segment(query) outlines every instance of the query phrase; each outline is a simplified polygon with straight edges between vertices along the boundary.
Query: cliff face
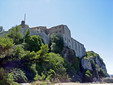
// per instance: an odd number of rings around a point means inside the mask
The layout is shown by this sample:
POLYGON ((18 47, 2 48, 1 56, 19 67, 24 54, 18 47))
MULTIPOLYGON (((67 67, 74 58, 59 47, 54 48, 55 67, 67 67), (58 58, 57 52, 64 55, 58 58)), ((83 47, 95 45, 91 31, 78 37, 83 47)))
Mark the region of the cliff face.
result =
POLYGON ((101 57, 96 53, 92 51, 87 52, 87 55, 82 58, 81 61, 81 66, 83 70, 84 76, 82 76, 86 78, 82 80, 86 82, 89 81, 91 81, 89 82, 99 80, 104 77, 107 77, 108 76, 107 72, 106 67, 101 57), (87 79, 91 78, 90 79, 90 80, 87 79))
POLYGON ((99 80, 104 77, 108 76, 107 72, 106 67, 103 61, 99 55, 93 52, 89 52, 87 53, 92 53, 89 57, 89 54, 88 54, 84 57, 80 59, 79 60, 77 56, 76 58, 74 51, 66 47, 65 46, 62 52, 63 57, 67 60, 70 65, 70 69, 68 69, 69 74, 71 74, 72 81, 87 82, 91 82, 99 80))
POLYGON ((87 56, 89 57, 85 57, 81 59, 81 64, 83 68, 83 69, 88 70, 92 70, 90 71, 96 70, 97 72, 97 74, 100 68, 104 71, 104 72, 106 76, 108 76, 107 72, 106 67, 102 59, 98 56, 87 56))

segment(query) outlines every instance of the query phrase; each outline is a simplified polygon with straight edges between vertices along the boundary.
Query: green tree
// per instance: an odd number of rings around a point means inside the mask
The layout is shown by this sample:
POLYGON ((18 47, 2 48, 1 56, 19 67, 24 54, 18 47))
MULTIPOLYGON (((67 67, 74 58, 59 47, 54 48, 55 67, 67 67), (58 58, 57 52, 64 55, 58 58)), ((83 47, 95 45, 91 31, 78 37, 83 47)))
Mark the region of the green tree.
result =
POLYGON ((18 59, 20 60, 23 56, 24 57, 25 52, 23 48, 22 49, 22 45, 17 45, 16 47, 15 45, 14 52, 14 56, 18 59))
POLYGON ((6 36, 12 39, 13 39, 13 40, 15 44, 19 44, 22 43, 23 36, 21 32, 19 31, 22 29, 21 26, 14 26, 16 27, 12 27, 9 31, 9 32, 6 36))
POLYGON ((52 34, 50 38, 51 42, 50 47, 51 51, 57 53, 61 53, 62 50, 64 46, 64 42, 62 37, 58 35, 54 34, 52 34))
POLYGON ((25 41, 26 43, 29 42, 30 38, 30 29, 28 28, 25 34, 25 41))
POLYGON ((5 57, 8 53, 12 52, 13 48, 12 50, 13 45, 14 47, 13 40, 6 37, 7 38, 0 37, 0 58, 1 58, 5 57))
POLYGON ((36 51, 35 52, 39 50, 40 50, 40 48, 43 44, 43 42, 39 35, 33 35, 32 37, 31 35, 29 42, 27 42, 29 48, 28 49, 28 50, 32 51, 36 51))

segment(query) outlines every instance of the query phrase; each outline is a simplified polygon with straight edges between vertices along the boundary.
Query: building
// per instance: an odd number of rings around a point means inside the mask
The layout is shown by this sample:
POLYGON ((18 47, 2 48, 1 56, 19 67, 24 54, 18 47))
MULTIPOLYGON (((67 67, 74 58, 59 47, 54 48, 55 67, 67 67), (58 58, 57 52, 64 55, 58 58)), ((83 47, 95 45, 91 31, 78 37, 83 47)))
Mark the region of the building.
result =
POLYGON ((42 39, 43 39, 46 44, 49 44, 50 37, 52 33, 58 34, 59 35, 63 37, 64 43, 65 46, 69 47, 69 48, 74 50, 76 54, 76 56, 78 56, 80 58, 84 56, 85 54, 86 56, 86 51, 84 45, 77 41, 71 37, 71 32, 67 26, 65 25, 60 25, 56 26, 53 27, 49 28, 48 28, 44 26, 34 27, 33 27, 30 29, 34 31, 38 34, 36 35, 40 35, 42 39))
MULTIPOLYGON (((30 28, 27 24, 26 26, 25 21, 22 21, 20 25, 22 26, 22 30, 21 31, 24 35, 25 33, 29 27, 31 32, 31 35, 39 35, 43 40, 45 44, 49 44, 50 42, 50 37, 52 33, 58 34, 59 35, 63 37, 64 43, 65 46, 69 47, 69 48, 74 50, 76 54, 76 57, 77 55, 80 59, 81 58, 86 55, 86 51, 84 45, 79 42, 71 37, 71 32, 67 26, 65 25, 60 25, 49 28, 45 27, 47 26, 42 26, 34 27, 30 28)), ((2 33, 1 35, 3 36, 9 32, 7 31, 2 32, 4 30, 0 28, 0 30, 2 33)))

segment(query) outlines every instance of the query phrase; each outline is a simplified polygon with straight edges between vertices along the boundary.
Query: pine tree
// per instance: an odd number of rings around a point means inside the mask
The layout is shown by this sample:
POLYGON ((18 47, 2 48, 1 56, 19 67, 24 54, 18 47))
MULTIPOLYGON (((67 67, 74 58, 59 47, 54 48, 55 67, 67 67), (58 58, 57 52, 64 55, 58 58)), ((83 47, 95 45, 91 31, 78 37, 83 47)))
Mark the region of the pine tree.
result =
POLYGON ((25 34, 25 41, 26 43, 29 42, 30 38, 30 29, 28 28, 25 34))

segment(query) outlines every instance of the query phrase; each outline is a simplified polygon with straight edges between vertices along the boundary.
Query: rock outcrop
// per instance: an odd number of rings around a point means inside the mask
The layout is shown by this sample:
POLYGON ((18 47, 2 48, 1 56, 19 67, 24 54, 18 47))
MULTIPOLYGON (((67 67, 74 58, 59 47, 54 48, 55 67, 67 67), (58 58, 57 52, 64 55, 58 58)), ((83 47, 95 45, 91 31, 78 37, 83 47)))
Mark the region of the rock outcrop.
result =
MULTIPOLYGON (((108 76, 107 72, 106 67, 101 57, 97 54, 91 51, 87 52, 87 55, 82 58, 81 61, 81 66, 83 69, 84 76, 90 77, 90 79, 93 79, 89 81, 93 81, 94 78, 96 78, 96 80, 100 80, 101 78, 106 77, 108 76), (87 73, 88 71, 88 75, 87 73)), ((86 82, 88 81, 86 80, 85 80, 86 82)))
POLYGON ((89 70, 93 70, 91 64, 90 60, 88 58, 84 58, 81 60, 81 64, 83 68, 89 70))
POLYGON ((92 56, 88 58, 84 58, 81 60, 81 64, 83 68, 84 69, 93 71, 95 69, 97 72, 101 67, 105 73, 106 76, 108 76, 107 72, 106 67, 102 59, 98 56, 92 57, 92 56))

